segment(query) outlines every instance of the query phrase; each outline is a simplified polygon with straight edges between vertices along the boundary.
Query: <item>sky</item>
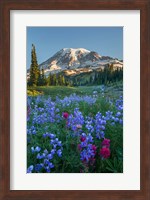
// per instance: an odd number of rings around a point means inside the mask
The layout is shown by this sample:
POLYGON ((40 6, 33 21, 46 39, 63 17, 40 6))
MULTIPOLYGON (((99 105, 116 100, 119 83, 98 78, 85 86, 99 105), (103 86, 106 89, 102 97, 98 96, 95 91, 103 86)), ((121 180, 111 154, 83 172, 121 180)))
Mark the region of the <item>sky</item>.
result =
POLYGON ((35 45, 38 64, 40 64, 48 59, 54 55, 55 53, 64 48, 84 48, 91 51, 95 51, 96 52, 102 56, 109 56, 114 58, 123 59, 123 28, 121 27, 27 27, 27 68, 29 68, 31 63, 31 52, 32 44, 34 44, 35 45))

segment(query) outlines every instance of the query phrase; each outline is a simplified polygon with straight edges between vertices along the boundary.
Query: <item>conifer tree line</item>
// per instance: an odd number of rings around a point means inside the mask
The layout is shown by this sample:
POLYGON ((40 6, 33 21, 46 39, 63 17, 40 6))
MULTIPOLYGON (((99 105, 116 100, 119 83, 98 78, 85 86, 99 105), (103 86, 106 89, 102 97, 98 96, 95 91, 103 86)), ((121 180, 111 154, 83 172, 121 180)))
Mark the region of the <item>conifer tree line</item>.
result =
POLYGON ((121 68, 116 68, 114 71, 113 67, 113 64, 110 65, 105 67, 104 70, 97 71, 94 73, 92 73, 86 76, 88 77, 86 78, 80 76, 76 76, 73 80, 68 80, 70 86, 82 86, 86 85, 88 86, 95 85, 99 85, 103 84, 106 85, 112 83, 118 82, 119 81, 123 81, 123 69, 121 68))
POLYGON ((47 85, 50 86, 60 86, 58 85, 63 86, 69 86, 69 82, 68 81, 65 77, 64 75, 60 74, 49 74, 48 78, 47 79, 47 85))
POLYGON ((114 71, 113 66, 113 64, 111 64, 111 65, 104 68, 104 70, 99 71, 95 73, 94 77, 91 77, 89 82, 85 83, 91 85, 98 85, 102 84, 107 85, 105 84, 113 83, 119 81, 123 81, 123 69, 121 68, 116 68, 114 71))
POLYGON ((72 78, 67 77, 60 73, 56 74, 49 74, 49 75, 46 79, 46 77, 44 74, 44 69, 40 70, 38 66, 37 58, 36 54, 36 50, 34 44, 32 44, 31 57, 30 76, 30 77, 28 81, 28 86, 73 86, 90 85, 94 85, 107 84, 123 80, 123 69, 118 68, 114 70, 113 65, 114 64, 111 64, 105 67, 104 70, 101 70, 91 74, 87 74, 87 77, 89 78, 82 78, 82 76, 76 76, 72 78))
POLYGON ((42 86, 47 84, 46 81, 46 79, 44 73, 44 69, 40 70, 38 66, 37 58, 36 53, 35 45, 33 44, 32 43, 31 58, 30 74, 30 77, 28 81, 28 85, 31 86, 42 86))

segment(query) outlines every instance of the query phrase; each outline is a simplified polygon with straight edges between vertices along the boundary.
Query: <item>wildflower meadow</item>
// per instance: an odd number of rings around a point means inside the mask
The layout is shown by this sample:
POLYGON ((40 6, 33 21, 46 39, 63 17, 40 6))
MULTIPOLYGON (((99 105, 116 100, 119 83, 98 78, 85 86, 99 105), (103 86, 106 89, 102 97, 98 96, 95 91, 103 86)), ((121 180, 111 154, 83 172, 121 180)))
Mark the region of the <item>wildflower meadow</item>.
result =
POLYGON ((51 89, 49 89, 49 94, 45 95, 40 93, 44 88, 39 90, 38 95, 28 96, 27 103, 27 173, 123 173, 123 100, 122 91, 114 96, 115 90, 105 86, 97 87, 99 86, 90 88, 88 93, 82 91, 69 94, 66 91, 65 87, 61 89, 60 95, 51 96, 51 89))

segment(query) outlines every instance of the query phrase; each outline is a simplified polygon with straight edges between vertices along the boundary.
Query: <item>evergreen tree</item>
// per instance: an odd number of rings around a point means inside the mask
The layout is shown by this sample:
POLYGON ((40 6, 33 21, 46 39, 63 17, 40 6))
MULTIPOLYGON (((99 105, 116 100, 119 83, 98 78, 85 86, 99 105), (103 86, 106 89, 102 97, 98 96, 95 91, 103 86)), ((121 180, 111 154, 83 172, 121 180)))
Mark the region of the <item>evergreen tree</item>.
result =
POLYGON ((56 86, 56 74, 54 74, 53 77, 53 85, 56 86))
POLYGON ((90 82, 91 86, 93 82, 93 79, 91 75, 90 77, 90 82))
POLYGON ((104 84, 106 85, 107 84, 108 76, 108 70, 105 66, 104 71, 104 84))
POLYGON ((37 84, 38 86, 42 86, 42 77, 40 72, 39 74, 37 84))
POLYGON ((32 43, 31 57, 31 61, 30 72, 30 76, 29 85, 32 86, 36 86, 38 82, 39 74, 40 76, 40 71, 38 67, 36 52, 35 47, 32 43))
POLYGON ((49 73, 48 81, 48 85, 51 86, 53 82, 52 77, 51 73, 50 75, 49 73))
POLYGON ((51 77, 51 85, 54 85, 54 75, 52 73, 50 77, 51 77))
POLYGON ((64 87, 65 83, 65 78, 66 77, 62 76, 62 84, 64 87))
POLYGON ((41 78, 42 86, 45 86, 46 84, 46 78, 44 74, 44 69, 42 67, 42 71, 41 78))
POLYGON ((57 77, 57 83, 58 85, 62 85, 62 77, 63 76, 59 75, 57 77))

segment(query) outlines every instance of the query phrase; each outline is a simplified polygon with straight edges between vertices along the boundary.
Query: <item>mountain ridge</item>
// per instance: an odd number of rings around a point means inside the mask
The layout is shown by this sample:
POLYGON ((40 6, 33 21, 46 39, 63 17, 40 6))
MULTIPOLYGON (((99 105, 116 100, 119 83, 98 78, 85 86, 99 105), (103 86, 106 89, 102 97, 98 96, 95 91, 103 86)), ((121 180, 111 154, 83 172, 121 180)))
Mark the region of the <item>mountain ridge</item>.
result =
POLYGON ((109 56, 102 56, 98 54, 98 53, 94 51, 90 51, 86 49, 82 48, 64 48, 62 49, 54 54, 54 55, 45 61, 40 64, 39 67, 41 69, 43 68, 46 73, 57 73, 64 70, 75 69, 79 68, 92 67, 98 67, 103 66, 110 63, 120 63, 120 65, 124 65, 120 61, 109 56))
POLYGON ((97 69, 103 69, 107 66, 113 63, 114 67, 121 68, 123 67, 123 62, 122 62, 115 58, 113 58, 109 56, 102 56, 98 54, 98 53, 94 51, 90 51, 84 48, 63 48, 57 52, 51 57, 49 58, 45 61, 38 65, 40 70, 44 69, 44 73, 47 77, 51 72, 51 74, 56 73, 60 73, 60 72, 73 70, 78 71, 79 74, 81 70, 83 73, 83 69, 89 69, 89 71, 97 69))

